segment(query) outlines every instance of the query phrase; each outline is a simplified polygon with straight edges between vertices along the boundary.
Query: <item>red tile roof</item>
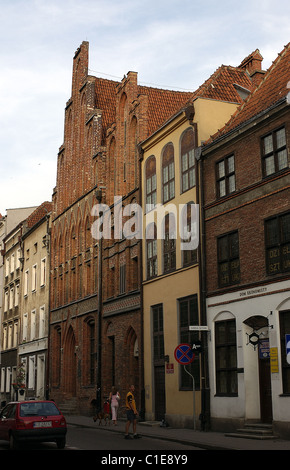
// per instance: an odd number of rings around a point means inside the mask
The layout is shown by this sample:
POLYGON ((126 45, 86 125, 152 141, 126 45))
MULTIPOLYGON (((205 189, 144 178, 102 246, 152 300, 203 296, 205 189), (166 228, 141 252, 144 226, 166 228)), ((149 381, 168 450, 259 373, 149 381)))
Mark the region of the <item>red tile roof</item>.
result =
POLYGON ((233 115, 226 125, 215 134, 209 141, 210 142, 226 134, 230 131, 247 122, 252 118, 274 105, 285 98, 289 92, 289 88, 287 88, 290 78, 290 42, 288 45, 284 47, 283 51, 279 54, 266 73, 263 79, 258 86, 249 96, 233 115))
POLYGON ((221 65, 193 94, 192 99, 193 100, 199 97, 204 98, 235 103, 241 104, 243 101, 235 86, 235 84, 250 91, 254 89, 251 79, 246 70, 239 67, 221 65))
POLYGON ((39 206, 30 214, 26 220, 26 224, 27 228, 31 228, 43 218, 47 213, 51 212, 52 208, 52 203, 47 201, 46 201, 39 206))
POLYGON ((191 92, 182 92, 148 87, 142 86, 138 86, 139 93, 148 96, 148 136, 152 134, 155 131, 173 115, 178 112, 181 108, 185 106, 189 99, 191 98, 192 94, 191 92))

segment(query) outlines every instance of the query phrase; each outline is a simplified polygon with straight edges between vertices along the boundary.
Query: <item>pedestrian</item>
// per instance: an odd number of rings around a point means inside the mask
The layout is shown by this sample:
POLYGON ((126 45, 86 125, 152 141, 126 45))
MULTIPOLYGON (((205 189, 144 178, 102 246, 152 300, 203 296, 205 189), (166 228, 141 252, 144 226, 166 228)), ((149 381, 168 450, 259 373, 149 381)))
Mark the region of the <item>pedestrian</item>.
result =
POLYGON ((129 429, 132 422, 133 430, 133 438, 136 439, 140 438, 141 436, 137 434, 136 429, 137 420, 138 412, 136 408, 136 405, 134 395, 135 388, 132 384, 129 389, 129 391, 126 396, 126 408, 127 420, 125 430, 125 439, 130 439, 129 433, 129 429))
POLYGON ((117 425, 117 418, 118 412, 119 402, 121 398, 120 395, 115 386, 113 386, 109 396, 110 404, 111 404, 112 420, 114 425, 117 425))

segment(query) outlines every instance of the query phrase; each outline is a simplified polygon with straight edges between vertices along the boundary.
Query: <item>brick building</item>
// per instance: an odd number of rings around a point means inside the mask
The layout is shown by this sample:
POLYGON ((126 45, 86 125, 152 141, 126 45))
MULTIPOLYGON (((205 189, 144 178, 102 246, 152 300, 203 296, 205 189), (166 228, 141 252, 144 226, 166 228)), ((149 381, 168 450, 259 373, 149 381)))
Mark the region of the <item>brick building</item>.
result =
POLYGON ((250 421, 271 423, 281 435, 289 433, 289 363, 287 359, 285 335, 290 334, 290 267, 289 260, 290 238, 290 172, 289 167, 290 111, 289 105, 290 49, 289 43, 274 62, 253 92, 225 126, 202 149, 203 186, 204 190, 204 223, 208 328, 211 332, 209 339, 209 357, 211 400, 211 420, 213 429, 233 429, 250 421))
POLYGON ((140 247, 138 239, 127 240, 121 235, 99 240, 92 236, 91 227, 96 220, 94 208, 99 202, 114 211, 114 196, 120 196, 119 210, 134 201, 139 202, 139 187, 137 143, 143 140, 166 120, 188 100, 190 94, 145 87, 137 85, 137 73, 129 72, 120 83, 88 75, 88 42, 83 42, 75 54, 73 62, 72 95, 65 108, 64 142, 59 151, 56 186, 53 197, 52 244, 51 263, 50 360, 50 396, 59 402, 66 401, 82 412, 89 412, 91 405, 96 398, 104 399, 114 384, 118 387, 123 398, 130 382, 135 382, 138 404, 140 408, 143 384, 142 369, 142 326, 139 267, 140 247))

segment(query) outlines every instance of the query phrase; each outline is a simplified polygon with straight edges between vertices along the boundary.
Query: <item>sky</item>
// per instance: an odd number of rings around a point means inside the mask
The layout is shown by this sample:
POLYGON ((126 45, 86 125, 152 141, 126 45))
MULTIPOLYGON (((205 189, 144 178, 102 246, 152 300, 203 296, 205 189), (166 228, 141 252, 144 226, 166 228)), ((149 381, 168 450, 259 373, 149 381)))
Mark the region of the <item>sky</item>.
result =
POLYGON ((89 41, 89 74, 114 80, 120 80, 130 71, 138 72, 138 84, 182 91, 195 91, 221 64, 238 66, 246 56, 258 48, 263 56, 263 70, 267 69, 290 40, 290 2, 286 0, 245 0, 241 2, 226 0, 92 0, 0 0, 0 214, 5 215, 7 209, 37 206, 47 200, 51 200, 56 181, 57 155, 63 140, 65 106, 71 95, 72 69, 73 55, 83 41, 89 41))

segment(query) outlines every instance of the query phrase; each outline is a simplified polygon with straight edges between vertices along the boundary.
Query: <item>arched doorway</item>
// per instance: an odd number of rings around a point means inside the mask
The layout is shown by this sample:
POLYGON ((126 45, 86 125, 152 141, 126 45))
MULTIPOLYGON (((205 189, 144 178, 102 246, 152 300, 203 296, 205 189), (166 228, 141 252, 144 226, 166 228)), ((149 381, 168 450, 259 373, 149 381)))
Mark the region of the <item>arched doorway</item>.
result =
POLYGON ((258 385, 260 412, 260 420, 264 423, 271 423, 273 418, 272 411, 272 394, 271 381, 270 358, 269 338, 268 329, 268 321, 266 317, 258 315, 249 318, 243 322, 249 327, 250 327, 248 335, 248 346, 253 348, 256 354, 258 364, 257 369, 258 384, 252 383, 253 388, 258 385))
POLYGON ((70 326, 66 336, 64 347, 64 369, 63 373, 64 377, 64 390, 67 395, 72 396, 76 396, 76 345, 75 336, 72 327, 70 326))

